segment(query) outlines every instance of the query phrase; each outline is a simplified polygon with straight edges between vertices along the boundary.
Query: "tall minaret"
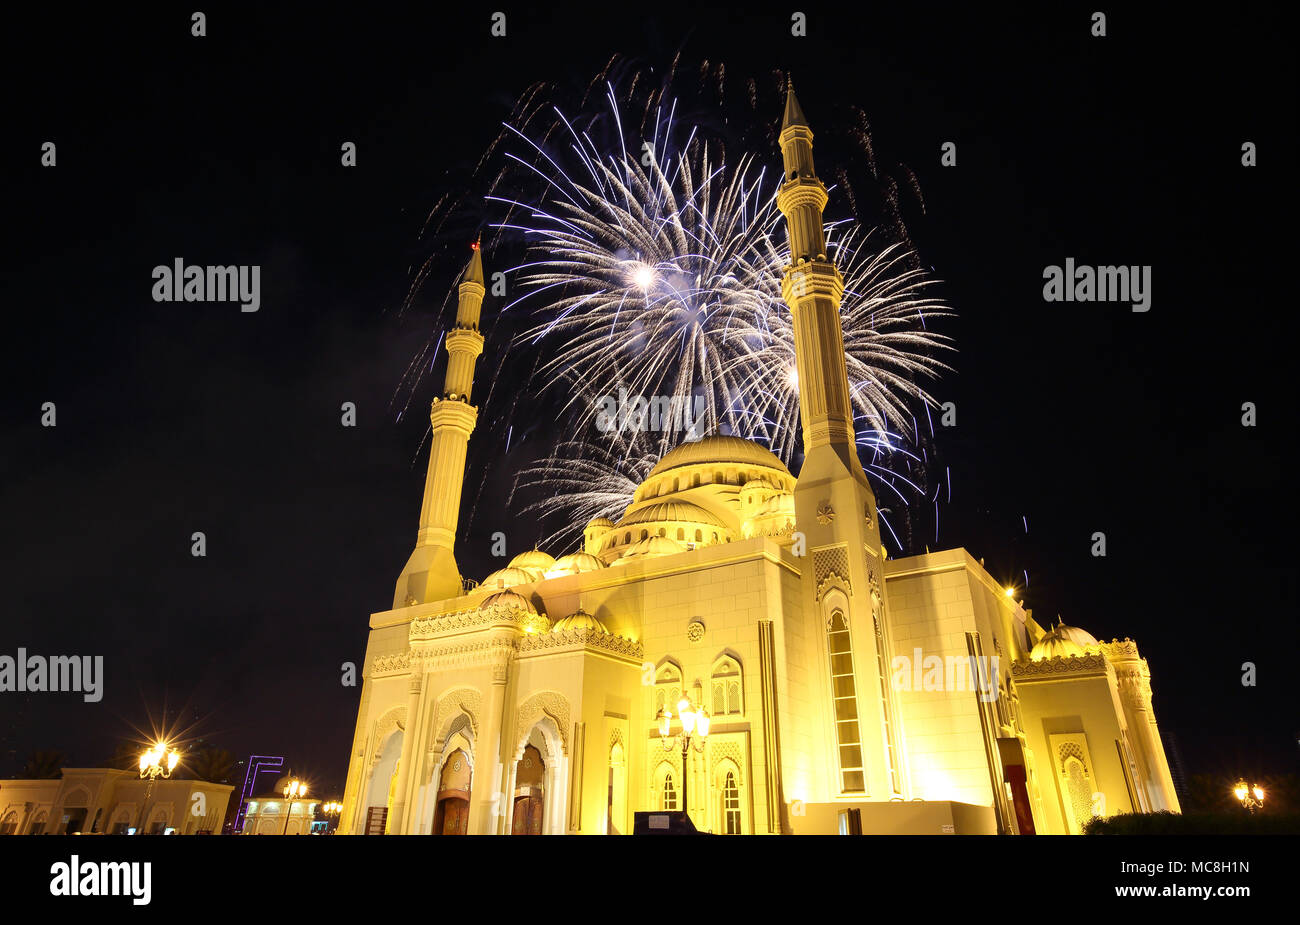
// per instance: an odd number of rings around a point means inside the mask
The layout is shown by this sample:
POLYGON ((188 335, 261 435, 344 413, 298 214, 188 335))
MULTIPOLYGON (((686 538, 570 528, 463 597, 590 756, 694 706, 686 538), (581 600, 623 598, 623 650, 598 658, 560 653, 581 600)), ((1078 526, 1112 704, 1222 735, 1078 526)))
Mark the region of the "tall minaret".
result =
POLYGON ((822 447, 829 448, 857 481, 867 483, 858 456, 839 311, 844 282, 836 266, 827 257, 822 214, 829 196, 815 172, 812 146, 813 134, 790 85, 788 91, 780 142, 786 178, 778 194, 777 205, 786 218, 792 262, 785 270, 782 287, 783 297, 792 310, 804 448, 807 459, 822 447))
POLYGON ((829 197, 814 168, 812 132, 791 86, 788 90, 780 140, 785 172, 776 203, 786 219, 792 260, 783 273, 782 293, 792 313, 805 457, 795 487, 796 529, 805 537, 807 549, 802 574, 804 612, 808 620, 809 664, 832 665, 838 676, 813 682, 822 691, 832 720, 812 732, 818 747, 811 766, 825 769, 820 778, 808 781, 809 791, 821 800, 855 795, 876 801, 910 796, 898 718, 887 668, 892 663, 883 558, 875 500, 858 457, 840 314, 843 280, 827 253, 822 213, 829 197), (845 653, 851 656, 853 688, 847 686, 845 653))
POLYGON ((445 339, 448 358, 443 394, 433 400, 430 417, 432 428, 431 449, 416 546, 398 580, 393 603, 394 609, 414 604, 460 597, 463 589, 454 551, 468 440, 476 424, 477 410, 470 402, 475 363, 483 348, 484 339, 479 329, 480 313, 485 288, 480 246, 476 241, 472 246, 472 256, 460 283, 456 323, 445 339))

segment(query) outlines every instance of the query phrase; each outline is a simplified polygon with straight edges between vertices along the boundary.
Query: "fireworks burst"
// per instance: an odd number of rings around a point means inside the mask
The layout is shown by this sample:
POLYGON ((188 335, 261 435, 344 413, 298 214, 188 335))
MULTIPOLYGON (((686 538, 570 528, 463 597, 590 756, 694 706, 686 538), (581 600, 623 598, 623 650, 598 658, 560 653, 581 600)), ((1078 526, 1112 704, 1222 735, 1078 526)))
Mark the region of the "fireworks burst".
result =
MULTIPOLYGON (((531 89, 484 160, 502 164, 488 193, 495 255, 524 254, 504 270, 512 294, 501 311, 515 331, 511 356, 533 355, 530 393, 559 396, 564 441, 521 473, 515 487, 544 487, 531 511, 563 517, 563 535, 595 516, 618 517, 654 461, 688 436, 680 429, 612 434, 597 423, 606 395, 672 398, 702 411, 698 432, 725 432, 756 440, 791 465, 800 450, 798 388, 791 315, 781 296, 781 277, 788 260, 784 222, 775 202, 781 171, 767 172, 752 138, 732 157, 720 131, 681 117, 671 73, 653 90, 638 72, 621 98, 615 80, 597 79, 603 101, 568 117, 538 88, 531 89)), ((895 184, 887 184, 892 205, 888 233, 868 233, 851 219, 827 222, 828 250, 845 280, 842 315, 847 366, 863 463, 875 480, 905 503, 907 492, 928 501, 923 460, 907 448, 920 408, 936 403, 924 386, 948 367, 937 358, 952 344, 930 325, 952 314, 910 248, 899 242, 895 184)), ((701 87, 723 92, 722 71, 704 66, 701 87)), ((751 80, 747 95, 755 106, 757 89, 751 80)), ((754 122, 770 134, 770 120, 754 122)))

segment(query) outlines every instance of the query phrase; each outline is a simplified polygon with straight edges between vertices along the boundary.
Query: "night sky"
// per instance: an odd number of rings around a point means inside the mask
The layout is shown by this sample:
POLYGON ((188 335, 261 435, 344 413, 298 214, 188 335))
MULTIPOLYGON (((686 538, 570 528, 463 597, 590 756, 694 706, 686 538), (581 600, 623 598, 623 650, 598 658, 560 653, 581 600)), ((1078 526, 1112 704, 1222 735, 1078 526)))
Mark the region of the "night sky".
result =
MULTIPOLYGON (((925 200, 906 215, 911 236, 957 311, 955 370, 931 391, 958 406, 958 427, 939 436, 954 491, 932 547, 966 546, 999 580, 1029 583, 1024 600, 1044 626, 1059 614, 1101 638, 1132 636, 1152 665, 1156 713, 1192 773, 1255 774, 1295 770, 1299 722, 1291 657, 1296 651, 1295 482, 1281 452, 1294 419, 1290 221, 1295 214, 1294 48, 1268 12, 1110 14, 1106 39, 1089 36, 1091 8, 880 11, 808 6, 809 37, 790 37, 790 12, 612 4, 584 13, 538 4, 508 8, 508 37, 489 37, 490 9, 456 9, 266 12, 207 5, 208 37, 191 38, 189 14, 50 8, 8 19, 4 41, 6 225, 0 509, 4 524, 2 653, 104 655, 105 698, 93 705, 74 694, 0 694, 0 775, 16 774, 33 749, 62 749, 73 767, 102 764, 118 742, 163 725, 236 753, 282 755, 324 795, 341 796, 360 689, 340 685, 340 664, 363 659, 369 613, 386 609, 415 537, 427 456, 427 407, 442 361, 398 421, 407 365, 450 318, 439 313, 480 217, 468 207, 436 237, 420 234, 426 215, 445 193, 473 190, 473 170, 523 90, 550 81, 570 106, 614 53, 659 74, 671 60, 724 62, 733 82, 752 76, 770 93, 779 70, 793 72, 825 175, 836 162, 836 121, 854 104, 869 115, 878 158, 914 170, 925 200), (1152 265, 1154 298, 1147 314, 1122 304, 1044 303, 1042 269, 1070 257, 1083 264, 1152 265), (151 269, 179 257, 190 263, 261 265, 262 307, 153 302, 151 269), (402 314, 412 270, 433 253, 436 276, 402 314), (958 167, 939 166, 942 142, 958 143, 958 167), (340 166, 341 142, 357 142, 358 167, 340 166), (57 143, 57 168, 40 167, 41 142, 57 143), (1259 427, 1241 427, 1242 402, 1258 404, 1259 427), (358 427, 339 426, 342 402, 356 402, 358 427), (1259 167, 1241 166, 1242 142, 1258 144, 1259 167), (57 404, 57 427, 40 426, 42 402, 57 404), (190 556, 192 532, 207 534, 207 557, 190 556), (1106 532, 1108 556, 1090 555, 1092 532, 1106 532), (1257 664, 1258 687, 1241 686, 1244 661, 1257 664)), ((476 433, 466 485, 477 506, 458 549, 462 572, 479 579, 498 565, 487 553, 490 533, 503 529, 519 552, 540 538, 535 519, 504 502, 515 473, 556 437, 558 424, 535 411, 508 454, 476 433)), ((483 324, 491 335, 501 301, 487 298, 483 324)))

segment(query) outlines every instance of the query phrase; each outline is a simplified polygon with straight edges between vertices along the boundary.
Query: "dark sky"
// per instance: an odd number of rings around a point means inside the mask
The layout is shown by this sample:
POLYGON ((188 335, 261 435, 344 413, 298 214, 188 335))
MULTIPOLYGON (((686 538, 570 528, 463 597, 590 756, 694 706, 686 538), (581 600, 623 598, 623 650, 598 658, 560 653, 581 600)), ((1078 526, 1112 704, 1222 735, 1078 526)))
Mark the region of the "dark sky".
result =
MULTIPOLYGON (((164 722, 237 753, 284 755, 324 793, 341 793, 360 689, 340 686, 340 663, 362 659, 369 613, 386 608, 415 535, 424 473, 425 387, 400 423, 389 405, 414 354, 445 319, 436 315, 456 268, 449 260, 409 313, 398 316, 413 265, 473 232, 473 210, 442 240, 420 239, 424 216, 443 194, 460 189, 528 84, 544 80, 577 94, 615 52, 659 72, 680 49, 684 61, 723 61, 734 80, 791 70, 814 130, 855 104, 870 115, 878 156, 914 169, 926 201, 908 227, 958 312, 956 372, 932 391, 958 406, 959 426, 941 437, 955 496, 943 513, 939 546, 967 546, 1000 579, 1031 577, 1025 601, 1045 623, 1059 613, 1102 638, 1133 636, 1153 667, 1156 713, 1195 774, 1293 771, 1300 727, 1290 657, 1296 651, 1295 486, 1281 454, 1292 413, 1289 273, 1295 210, 1294 49, 1266 11, 1110 16, 1108 38, 1089 37, 1089 8, 880 11, 808 6, 809 38, 789 37, 789 12, 633 5, 579 11, 532 5, 508 10, 508 37, 488 37, 490 8, 275 13, 208 6, 208 37, 190 37, 188 13, 49 9, 8 19, 5 41, 5 365, 0 490, 5 540, 1 653, 103 654, 106 696, 93 706, 70 694, 0 694, 0 773, 14 773, 34 748, 60 748, 77 764, 102 763, 117 741, 164 722), (151 269, 179 257, 192 263, 261 265, 262 309, 151 301, 151 269), (1042 268, 1065 261, 1153 266, 1152 308, 1042 301, 1042 268), (358 143, 358 168, 338 164, 343 140, 358 143), (939 167, 940 144, 958 143, 958 167, 939 167), (57 143, 58 167, 39 167, 40 143, 57 143), (1242 141, 1258 144, 1260 167, 1240 166, 1242 141), (1258 403, 1259 427, 1240 426, 1242 401, 1258 403), (340 427, 341 402, 357 403, 359 427, 340 427), (192 532, 207 533, 207 558, 190 556, 192 532), (56 402, 58 427, 40 427, 40 406, 56 402), (1091 533, 1106 532, 1108 556, 1090 556, 1091 533), (1258 687, 1240 685, 1244 661, 1258 665, 1258 687)), ((503 503, 512 476, 552 434, 543 419, 511 454, 476 445, 469 482, 484 485, 461 563, 476 578, 493 566, 481 552, 494 529, 531 546, 536 524, 503 503)))

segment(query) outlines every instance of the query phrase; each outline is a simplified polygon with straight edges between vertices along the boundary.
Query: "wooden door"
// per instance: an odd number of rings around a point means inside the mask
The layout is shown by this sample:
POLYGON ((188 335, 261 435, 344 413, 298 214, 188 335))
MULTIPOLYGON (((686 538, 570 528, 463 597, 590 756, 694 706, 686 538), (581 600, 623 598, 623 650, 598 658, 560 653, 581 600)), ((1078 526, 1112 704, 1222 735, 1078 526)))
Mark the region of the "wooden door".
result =
POLYGON ((535 791, 530 795, 517 797, 514 804, 511 833, 521 835, 540 835, 542 831, 543 813, 543 801, 540 793, 535 791))
POLYGON ((467 799, 456 797, 447 797, 440 800, 438 804, 434 827, 434 833, 444 835, 466 835, 468 831, 469 811, 469 803, 467 799))

